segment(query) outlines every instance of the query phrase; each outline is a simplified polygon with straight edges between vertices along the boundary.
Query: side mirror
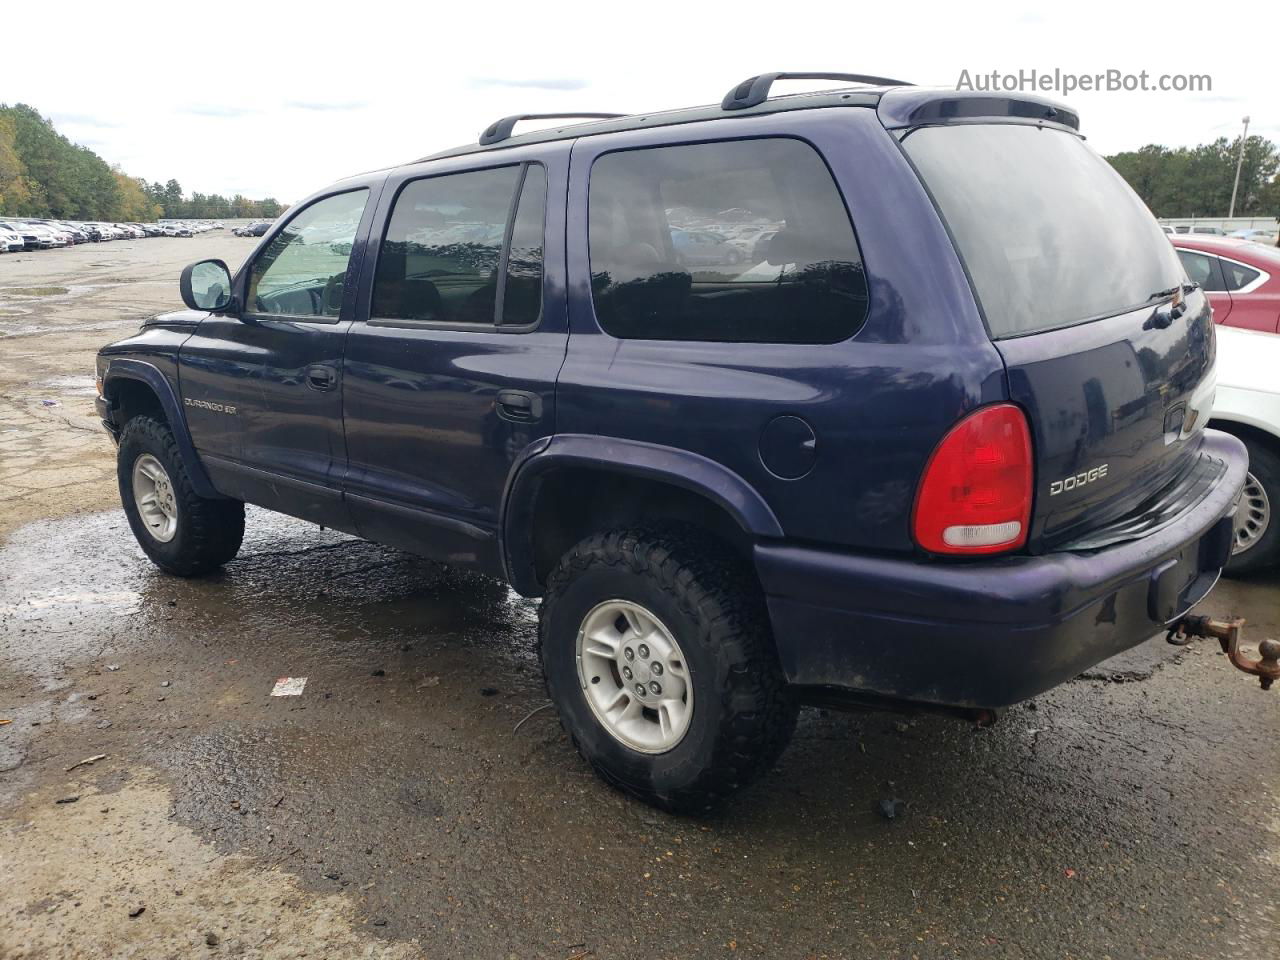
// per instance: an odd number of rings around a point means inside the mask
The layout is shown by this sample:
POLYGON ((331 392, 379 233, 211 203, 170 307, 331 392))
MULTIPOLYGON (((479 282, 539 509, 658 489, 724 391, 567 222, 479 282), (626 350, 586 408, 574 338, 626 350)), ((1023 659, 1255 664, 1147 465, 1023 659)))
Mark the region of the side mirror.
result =
POLYGON ((183 270, 180 280, 180 289, 183 302, 190 309, 200 311, 227 312, 233 309, 232 285, 229 271, 223 260, 211 259, 191 264, 183 270))

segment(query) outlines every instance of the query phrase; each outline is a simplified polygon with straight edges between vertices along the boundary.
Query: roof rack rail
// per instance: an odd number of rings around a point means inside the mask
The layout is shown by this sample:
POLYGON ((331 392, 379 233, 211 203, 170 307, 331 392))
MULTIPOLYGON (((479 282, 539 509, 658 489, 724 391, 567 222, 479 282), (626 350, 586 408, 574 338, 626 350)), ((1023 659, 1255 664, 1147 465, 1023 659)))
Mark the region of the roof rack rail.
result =
POLYGON ((503 141, 511 137, 513 129, 516 123, 526 120, 561 119, 614 119, 625 116, 626 114, 593 112, 523 114, 504 117, 490 125, 480 136, 478 144, 485 146, 503 141))
POLYGON ((755 106, 767 100, 770 88, 779 79, 833 80, 881 86, 914 86, 910 82, 868 75, 843 73, 815 72, 773 72, 751 77, 731 89, 722 102, 722 110, 740 110, 755 106))

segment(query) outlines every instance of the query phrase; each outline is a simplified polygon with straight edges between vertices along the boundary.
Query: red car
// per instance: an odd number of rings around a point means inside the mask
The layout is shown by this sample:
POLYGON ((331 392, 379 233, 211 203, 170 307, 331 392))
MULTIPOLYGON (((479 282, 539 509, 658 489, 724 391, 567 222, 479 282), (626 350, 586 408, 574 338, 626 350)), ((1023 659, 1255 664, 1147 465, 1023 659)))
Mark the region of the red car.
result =
POLYGON ((1205 235, 1175 235, 1170 238, 1190 279, 1199 284, 1209 297, 1215 323, 1273 333, 1280 332, 1280 249, 1245 240, 1205 235))

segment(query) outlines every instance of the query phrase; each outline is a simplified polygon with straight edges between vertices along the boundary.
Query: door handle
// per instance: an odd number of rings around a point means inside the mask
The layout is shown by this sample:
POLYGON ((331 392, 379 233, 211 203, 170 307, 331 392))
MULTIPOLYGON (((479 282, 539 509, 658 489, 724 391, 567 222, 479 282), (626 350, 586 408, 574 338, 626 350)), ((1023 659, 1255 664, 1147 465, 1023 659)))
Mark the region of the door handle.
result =
POLYGON ((499 390, 495 402, 495 410, 501 418, 509 421, 523 423, 535 422, 541 418, 542 410, 541 398, 534 393, 518 390, 499 390))
POLYGON ((306 375, 306 384, 313 389, 323 391, 333 389, 338 381, 337 369, 327 364, 316 364, 307 368, 306 375))

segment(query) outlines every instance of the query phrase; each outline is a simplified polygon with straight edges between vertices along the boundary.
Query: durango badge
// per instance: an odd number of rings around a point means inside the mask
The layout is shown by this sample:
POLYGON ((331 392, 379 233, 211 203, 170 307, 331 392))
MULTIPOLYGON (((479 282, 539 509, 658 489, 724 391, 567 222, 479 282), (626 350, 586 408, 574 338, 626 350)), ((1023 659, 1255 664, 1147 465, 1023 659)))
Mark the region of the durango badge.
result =
POLYGON ((236 406, 202 400, 194 399, 188 397, 184 399, 184 405, 193 407, 236 416, 237 410, 236 406))
POLYGON ((1061 480, 1051 481, 1049 496, 1055 496, 1065 491, 1069 491, 1093 482, 1106 476, 1109 464, 1103 464, 1089 470, 1061 480))

